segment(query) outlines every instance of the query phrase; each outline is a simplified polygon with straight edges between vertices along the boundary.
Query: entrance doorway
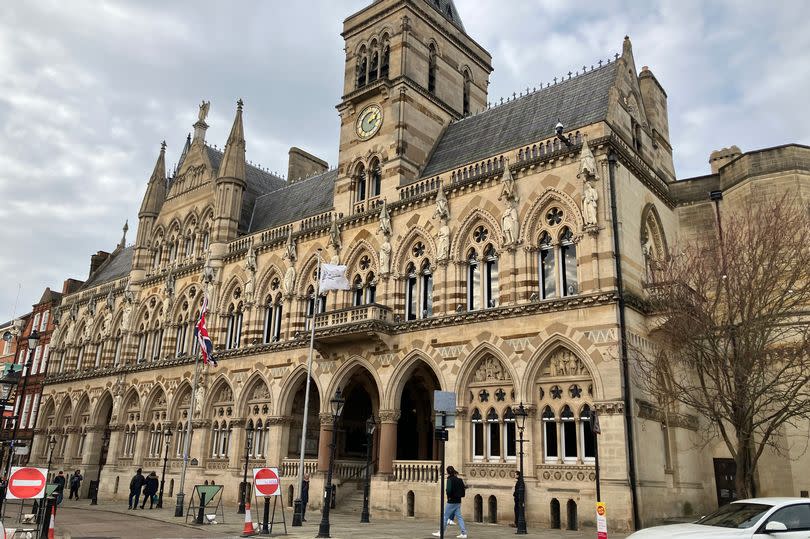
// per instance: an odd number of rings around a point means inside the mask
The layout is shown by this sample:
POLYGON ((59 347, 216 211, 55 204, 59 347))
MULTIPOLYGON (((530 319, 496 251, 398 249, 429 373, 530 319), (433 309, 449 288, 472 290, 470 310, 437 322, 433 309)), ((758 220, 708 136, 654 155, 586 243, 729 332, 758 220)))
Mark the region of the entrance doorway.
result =
MULTIPOLYGON (((342 392, 345 403, 338 427, 338 442, 336 450, 338 459, 357 460, 366 460, 366 422, 371 415, 378 413, 379 405, 379 396, 376 384, 370 373, 363 368, 358 368, 349 378, 342 392)), ((375 449, 372 445, 372 461, 375 460, 375 449)))
POLYGON ((733 459, 723 458, 714 458, 714 469, 717 494, 718 506, 722 506, 738 499, 735 486, 736 474, 736 464, 733 459))
MULTIPOLYGON (((300 454, 306 387, 306 376, 302 376, 293 398, 290 414, 292 420, 290 425, 287 452, 287 458, 298 458, 300 454)), ((307 427, 305 442, 305 459, 317 458, 320 432, 320 422, 319 418, 320 402, 319 392, 314 380, 310 380, 307 427)))
POLYGON ((434 439, 432 417, 433 390, 441 389, 437 377, 428 365, 420 361, 414 369, 403 389, 400 401, 400 416, 397 428, 397 450, 396 459, 401 460, 439 460, 437 444, 434 439))

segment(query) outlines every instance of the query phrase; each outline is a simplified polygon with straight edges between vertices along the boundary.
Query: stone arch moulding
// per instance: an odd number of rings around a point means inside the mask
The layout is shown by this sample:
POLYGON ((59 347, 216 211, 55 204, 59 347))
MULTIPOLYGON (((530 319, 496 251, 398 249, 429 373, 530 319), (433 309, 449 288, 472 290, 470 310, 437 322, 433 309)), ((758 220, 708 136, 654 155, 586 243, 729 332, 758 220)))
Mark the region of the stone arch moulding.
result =
POLYGON ((271 392, 271 385, 262 373, 255 371, 243 385, 238 397, 234 396, 234 406, 237 416, 244 416, 243 410, 246 410, 247 404, 258 385, 263 384, 269 396, 271 415, 275 404, 271 392))
MULTIPOLYGON (((228 305, 232 299, 232 295, 237 287, 243 290, 244 285, 238 275, 232 275, 228 281, 226 286, 222 288, 223 292, 220 297, 220 304, 219 308, 220 312, 227 312, 228 305)), ((244 299, 240 298, 235 300, 237 304, 244 299)))
POLYGON ((145 413, 151 413, 156 406, 161 395, 163 396, 166 406, 168 406, 167 392, 162 383, 158 382, 155 382, 150 389, 143 403, 142 410, 145 413))
MULTIPOLYGON (((555 351, 559 348, 565 348, 574 354, 583 364, 589 372, 594 385, 594 401, 605 399, 604 385, 595 361, 581 346, 568 337, 560 334, 554 334, 544 341, 542 345, 537 348, 528 362, 525 376, 520 387, 520 398, 525 402, 534 402, 534 387, 542 367, 555 351)), ((600 355, 598 351, 594 350, 595 354, 600 355)))
MULTIPOLYGON (((376 274, 378 274, 378 264, 376 252, 377 253, 379 249, 374 247, 371 242, 365 239, 356 239, 352 241, 352 247, 342 263, 346 265, 350 273, 355 271, 359 262, 360 258, 364 253, 368 255, 371 261, 372 270, 376 274)), ((351 279, 351 277, 347 273, 347 277, 351 279)))
MULTIPOLYGON (((283 264, 279 258, 274 255, 272 260, 265 264, 262 264, 265 268, 257 280, 255 289, 257 291, 255 295, 256 299, 262 301, 271 292, 270 287, 273 278, 277 277, 280 283, 283 282, 284 273, 286 269, 282 270, 283 264)), ((278 291, 281 292, 281 284, 278 291)))
POLYGON ((521 236, 529 245, 533 245, 537 243, 541 229, 543 228, 545 223, 543 221, 546 208, 556 202, 560 205, 567 214, 573 216, 572 220, 576 230, 574 231, 577 236, 581 235, 584 228, 584 221, 579 207, 573 199, 561 190, 554 188, 547 188, 540 196, 534 199, 534 201, 527 211, 522 219, 521 236))
POLYGON ((342 390, 346 385, 356 370, 363 369, 367 371, 374 382, 376 386, 378 398, 382 400, 384 387, 378 375, 377 369, 369 362, 364 358, 357 356, 353 356, 341 366, 333 375, 327 386, 327 390, 325 400, 322 399, 321 404, 324 412, 328 411, 329 401, 335 394, 338 387, 342 390))
POLYGON ((142 409, 140 396, 136 387, 133 385, 124 393, 122 400, 122 405, 119 411, 117 421, 122 424, 126 423, 127 415, 130 409, 135 410, 140 413, 142 409), (135 406, 131 406, 133 402, 135 406))
POLYGON ((455 387, 457 401, 457 406, 464 406, 467 388, 480 362, 487 356, 491 356, 500 362, 502 368, 509 376, 513 385, 513 389, 517 390, 517 386, 519 378, 513 364, 509 362, 501 350, 495 346, 488 342, 483 342, 475 347, 472 351, 468 353, 457 376, 455 387))
POLYGON ((114 398, 108 389, 103 390, 90 414, 90 423, 93 425, 100 425, 106 418, 101 419, 101 415, 105 407, 105 405, 108 401, 111 412, 114 404, 114 398))
POLYGON ((427 253, 423 256, 434 264, 436 263, 436 245, 433 237, 424 227, 416 226, 409 229, 403 238, 398 243, 395 255, 392 259, 392 263, 391 268, 400 275, 405 275, 405 266, 410 256, 410 249, 414 242, 418 239, 422 240, 425 244, 427 253))
MULTIPOLYGON (((278 400, 278 405, 276 408, 279 414, 287 416, 291 415, 294 397, 299 383, 306 384, 306 378, 307 370, 305 365, 298 365, 296 368, 289 372, 282 382, 278 400)), ((323 393, 321 383, 313 370, 311 384, 310 388, 314 387, 319 397, 319 402, 323 402, 323 393)))
POLYGON ((641 216, 640 241, 643 246, 649 238, 646 237, 648 229, 652 236, 653 245, 656 251, 655 256, 660 259, 664 258, 668 252, 668 246, 665 233, 659 213, 654 204, 649 203, 643 208, 641 216))
POLYGON ((473 209, 463 221, 456 234, 453 238, 451 250, 451 259, 458 261, 465 261, 470 244, 469 239, 476 225, 486 223, 489 228, 490 234, 486 243, 491 243, 498 252, 501 248, 502 230, 496 219, 487 211, 480 209, 473 209))
POLYGON ((189 395, 189 406, 190 404, 190 398, 192 389, 192 385, 185 379, 179 383, 172 396, 171 401, 167 404, 168 408, 167 413, 167 418, 172 421, 176 422, 179 418, 179 410, 187 391, 189 395))
POLYGON ((381 409, 398 409, 404 387, 407 382, 410 375, 418 366, 420 362, 425 364, 431 370, 438 381, 440 386, 444 391, 448 387, 438 362, 428 354, 421 350, 413 350, 397 364, 389 379, 388 383, 385 387, 385 392, 381 399, 381 409))

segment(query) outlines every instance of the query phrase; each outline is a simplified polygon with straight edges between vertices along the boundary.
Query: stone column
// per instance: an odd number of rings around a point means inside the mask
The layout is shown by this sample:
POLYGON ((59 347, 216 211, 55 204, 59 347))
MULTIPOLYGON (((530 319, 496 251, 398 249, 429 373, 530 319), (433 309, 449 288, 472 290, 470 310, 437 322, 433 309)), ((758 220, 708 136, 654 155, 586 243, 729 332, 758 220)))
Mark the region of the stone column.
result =
POLYGON ((207 451, 207 443, 211 436, 210 428, 211 426, 211 420, 202 420, 196 419, 192 421, 191 443, 189 453, 189 461, 194 458, 198 459, 200 467, 203 467, 205 462, 210 458, 210 450, 207 451))
POLYGON ((84 479, 81 485, 80 495, 85 498, 89 491, 90 481, 99 480, 100 468, 99 463, 103 437, 105 426, 101 425, 93 425, 86 428, 87 436, 84 446, 84 454, 81 455, 82 461, 81 468, 84 479))
POLYGON ((380 427, 379 450, 379 462, 378 469, 380 474, 385 475, 389 475, 393 473, 393 461, 396 457, 397 441, 397 431, 398 421, 400 414, 400 410, 380 410, 379 415, 380 427))
POLYGON ((537 408, 532 405, 525 406, 528 416, 525 424, 524 435, 524 475, 527 477, 534 477, 536 469, 536 462, 542 462, 542 456, 541 431, 539 423, 537 420, 537 408))
POLYGON ((288 417, 281 417, 277 416, 267 418, 266 423, 268 427, 266 431, 266 451, 265 458, 269 466, 280 466, 283 460, 286 456, 289 438, 289 426, 292 420, 288 417))
POLYGON ((229 460, 229 467, 240 469, 244 464, 244 459, 246 439, 246 433, 245 428, 246 420, 239 418, 232 420, 230 424, 231 428, 231 435, 228 460, 229 460))
POLYGON ((133 458, 133 465, 141 466, 146 455, 149 443, 149 425, 144 422, 139 422, 137 425, 137 432, 136 445, 133 458))
POLYGON ((318 456, 318 472, 326 473, 328 471, 330 455, 330 445, 332 441, 333 427, 333 417, 331 413, 320 413, 320 430, 318 456))
POLYGON ((34 434, 31 444, 29 463, 34 464, 43 462, 47 463, 47 445, 48 435, 46 429, 38 428, 33 430, 34 434), (45 448, 45 455, 44 460, 41 455, 43 450, 43 445, 45 448))
POLYGON ((123 427, 112 423, 110 429, 110 439, 107 456, 107 465, 112 466, 117 465, 120 454, 120 445, 122 437, 121 434, 123 427))

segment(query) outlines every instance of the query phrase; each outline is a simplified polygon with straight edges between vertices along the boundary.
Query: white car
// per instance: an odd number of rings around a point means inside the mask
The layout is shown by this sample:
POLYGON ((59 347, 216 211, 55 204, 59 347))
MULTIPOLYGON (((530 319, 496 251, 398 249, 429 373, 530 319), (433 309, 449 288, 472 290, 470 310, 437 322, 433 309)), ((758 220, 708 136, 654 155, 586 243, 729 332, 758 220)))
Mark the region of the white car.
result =
POLYGON ((732 539, 744 538, 749 539, 792 539, 797 538, 810 539, 810 498, 755 498, 736 501, 721 507, 716 511, 690 524, 684 524, 657 526, 641 530, 630 535, 628 539, 687 538, 732 539))

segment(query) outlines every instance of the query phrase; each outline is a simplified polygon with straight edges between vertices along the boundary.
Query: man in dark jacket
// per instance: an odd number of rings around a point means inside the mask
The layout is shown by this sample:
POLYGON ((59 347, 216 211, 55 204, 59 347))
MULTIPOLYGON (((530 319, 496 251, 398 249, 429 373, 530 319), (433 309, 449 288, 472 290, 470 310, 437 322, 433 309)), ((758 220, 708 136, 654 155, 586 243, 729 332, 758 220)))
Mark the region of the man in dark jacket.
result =
MULTIPOLYGON (((455 520, 459 526, 461 533, 457 535, 457 539, 466 539, 467 535, 465 523, 462 517, 461 510, 461 500, 465 495, 466 487, 461 479, 457 476, 457 472, 453 466, 447 466, 447 481, 446 488, 447 502, 445 507, 444 516, 442 523, 443 527, 455 520)), ((432 536, 439 537, 442 535, 441 530, 433 532, 432 536)))
POLYGON ((306 522, 305 516, 309 495, 309 490, 310 474, 306 472, 303 477, 301 494, 300 498, 301 502, 301 513, 302 521, 306 522))
POLYGON ((74 495, 76 500, 80 499, 79 498, 79 490, 83 477, 80 472, 80 470, 75 470, 74 474, 70 478, 70 490, 69 499, 73 499, 74 495))
POLYGON ((137 509, 142 488, 145 482, 145 478, 142 474, 142 469, 138 468, 130 483, 129 505, 128 509, 134 510, 137 509))
POLYGON ((145 480, 143 494, 143 500, 141 504, 141 509, 143 509, 147 500, 150 502, 150 509, 152 509, 155 502, 155 497, 158 490, 159 481, 154 471, 153 470, 145 480))
POLYGON ((57 505, 60 505, 63 499, 63 494, 66 482, 66 479, 63 471, 59 471, 53 482, 56 486, 53 494, 57 495, 56 502, 57 505))

